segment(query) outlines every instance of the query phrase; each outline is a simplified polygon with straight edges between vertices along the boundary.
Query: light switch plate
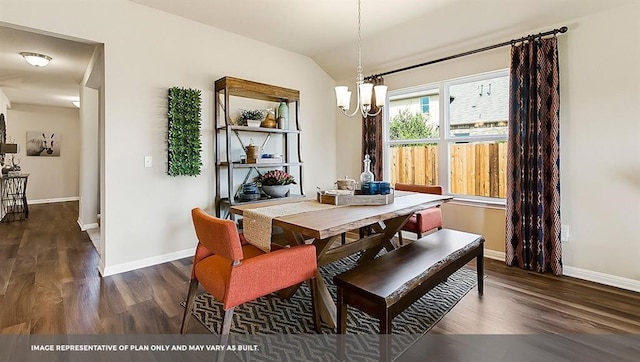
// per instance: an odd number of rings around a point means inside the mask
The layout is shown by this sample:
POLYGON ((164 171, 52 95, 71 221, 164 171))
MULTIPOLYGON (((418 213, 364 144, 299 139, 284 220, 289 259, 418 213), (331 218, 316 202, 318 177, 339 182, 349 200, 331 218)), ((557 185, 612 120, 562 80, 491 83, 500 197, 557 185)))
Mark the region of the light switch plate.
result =
POLYGON ((569 225, 563 224, 561 226, 561 242, 565 242, 569 241, 569 234, 570 236, 569 229, 569 225))
POLYGON ((152 167, 152 156, 145 156, 144 159, 144 166, 145 168, 149 168, 152 167))

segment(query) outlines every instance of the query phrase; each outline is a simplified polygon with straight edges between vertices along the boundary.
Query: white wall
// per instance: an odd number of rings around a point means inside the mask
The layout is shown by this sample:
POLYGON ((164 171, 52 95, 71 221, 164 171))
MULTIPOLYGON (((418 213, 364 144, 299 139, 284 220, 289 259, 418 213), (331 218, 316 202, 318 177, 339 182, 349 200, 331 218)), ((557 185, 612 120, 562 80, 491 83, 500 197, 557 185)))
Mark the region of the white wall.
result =
POLYGON ((18 145, 19 151, 16 155, 20 160, 21 173, 29 173, 27 188, 27 198, 29 202, 42 202, 75 199, 78 197, 80 140, 79 115, 78 109, 17 104, 14 103, 8 113, 10 120, 7 129, 7 135, 13 138, 18 145), (32 131, 42 131, 46 133, 55 133, 61 143, 60 157, 26 156, 26 133, 32 131))
POLYGON ((333 91, 334 81, 310 59, 287 51, 123 0, 103 1, 55 1, 41 0, 22 2, 2 0, 0 21, 93 41, 104 43, 105 70, 104 99, 105 124, 104 135, 104 183, 101 190, 102 238, 105 242, 101 263, 107 274, 126 270, 193 254, 196 241, 190 217, 190 209, 197 206, 213 211, 215 183, 213 161, 213 84, 216 79, 228 75, 301 90, 302 153, 305 164, 305 189, 312 194, 316 184, 329 184, 335 180, 336 148, 333 91), (173 86, 191 87, 202 90, 203 171, 200 177, 170 177, 166 175, 166 107, 167 89, 173 86), (143 168, 144 156, 153 156, 153 168, 143 168))
POLYGON ((635 4, 581 19, 570 25, 571 29, 561 47, 561 175, 563 223, 570 225, 571 240, 564 245, 564 265, 640 280, 640 46, 640 1, 635 4))
POLYGON ((0 87, 0 114, 4 114, 5 116, 5 121, 6 123, 7 110, 11 105, 9 100, 4 93, 0 87))
POLYGON ((99 202, 100 168, 100 139, 99 135, 100 115, 100 90, 103 86, 104 80, 103 47, 99 44, 95 48, 79 88, 80 92, 80 125, 81 139, 80 172, 81 178, 79 188, 79 208, 78 223, 83 231, 98 227, 99 202))
MULTIPOLYGON (((4 93, 0 87, 0 114, 3 114, 5 119, 5 126, 8 126, 7 111, 7 110, 10 106, 10 102, 9 100, 4 93)), ((4 214, 4 209, 0 208, 0 219, 4 217, 5 213, 4 214)))
MULTIPOLYGON (((562 223, 570 225, 570 240, 563 244, 563 259, 566 274, 624 285, 631 284, 640 291, 640 270, 640 86, 640 2, 613 10, 537 29, 531 29, 531 34, 568 24, 569 32, 558 36, 561 80, 561 201, 562 223)), ((385 77, 385 84, 392 90, 509 67, 509 46, 498 49, 385 77)), ((360 154, 361 144, 354 135, 361 135, 361 123, 359 119, 347 119, 337 113, 338 154, 345 156, 338 159, 337 169, 339 175, 358 175, 361 167, 360 154)), ((483 220, 449 220, 445 223, 498 238, 504 235, 504 218, 496 217, 493 209, 487 217, 498 222, 483 220)), ((453 212, 466 206, 457 205, 447 208, 449 218, 485 216, 476 210, 453 212)), ((504 241, 492 240, 486 244, 492 247, 504 246, 504 241)), ((513 37, 525 35, 517 33, 513 37)), ((504 252, 504 248, 495 251, 504 252)))
POLYGON ((99 174, 99 138, 98 140, 99 91, 94 89, 82 86, 80 89, 80 100, 81 104, 80 113, 80 134, 81 151, 79 165, 81 177, 79 188, 79 198, 80 196, 78 223, 82 230, 98 227, 97 215, 99 214, 99 195, 98 190, 99 184, 98 180, 99 174))

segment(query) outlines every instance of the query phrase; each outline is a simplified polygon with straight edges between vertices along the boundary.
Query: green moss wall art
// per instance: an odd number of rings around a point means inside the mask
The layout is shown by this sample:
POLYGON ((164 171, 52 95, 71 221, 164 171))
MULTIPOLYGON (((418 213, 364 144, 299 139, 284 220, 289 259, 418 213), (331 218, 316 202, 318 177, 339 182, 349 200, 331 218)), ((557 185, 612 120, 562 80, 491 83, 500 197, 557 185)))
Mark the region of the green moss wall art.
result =
POLYGON ((200 174, 202 165, 201 156, 201 149, 202 149, 200 136, 201 116, 201 90, 193 89, 173 87, 168 90, 168 174, 171 176, 196 176, 200 174))

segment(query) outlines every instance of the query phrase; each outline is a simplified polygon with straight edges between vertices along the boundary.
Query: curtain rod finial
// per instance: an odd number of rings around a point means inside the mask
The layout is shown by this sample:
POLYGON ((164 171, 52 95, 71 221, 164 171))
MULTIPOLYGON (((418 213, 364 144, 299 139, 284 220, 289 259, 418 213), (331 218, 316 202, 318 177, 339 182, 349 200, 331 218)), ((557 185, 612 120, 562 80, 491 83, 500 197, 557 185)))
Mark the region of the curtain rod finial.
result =
POLYGON ((564 26, 560 28, 559 31, 561 33, 566 33, 568 31, 568 27, 564 26))

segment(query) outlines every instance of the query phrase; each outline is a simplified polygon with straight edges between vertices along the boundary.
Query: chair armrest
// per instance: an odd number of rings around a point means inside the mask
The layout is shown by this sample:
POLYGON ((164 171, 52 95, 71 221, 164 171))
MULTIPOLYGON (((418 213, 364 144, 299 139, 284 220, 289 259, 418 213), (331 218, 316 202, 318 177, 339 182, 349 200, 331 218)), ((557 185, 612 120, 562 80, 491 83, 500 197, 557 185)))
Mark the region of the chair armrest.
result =
POLYGON ((317 271, 317 263, 315 245, 301 245, 274 251, 245 260, 239 265, 232 268, 227 296, 223 308, 227 309, 243 303, 316 277, 317 271))

